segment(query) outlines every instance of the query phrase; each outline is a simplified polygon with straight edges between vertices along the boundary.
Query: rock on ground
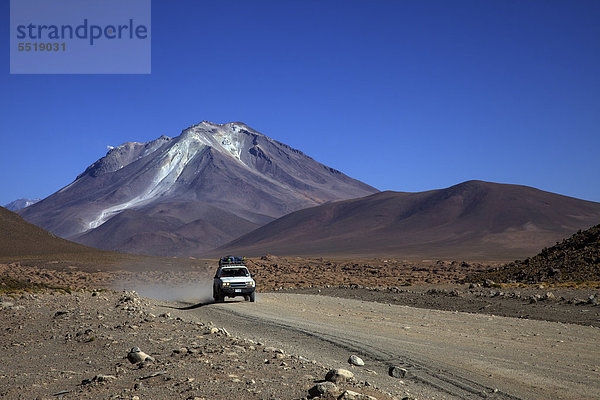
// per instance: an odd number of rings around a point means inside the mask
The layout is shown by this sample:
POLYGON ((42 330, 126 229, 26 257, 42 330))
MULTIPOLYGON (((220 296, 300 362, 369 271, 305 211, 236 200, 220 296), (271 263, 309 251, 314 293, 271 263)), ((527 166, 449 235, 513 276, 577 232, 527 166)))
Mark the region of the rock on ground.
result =
POLYGON ((311 398, 327 396, 328 395, 336 395, 340 392, 338 388, 333 382, 321 382, 312 387, 308 391, 308 393, 311 398))
POLYGON ((349 363, 356 366, 364 366, 365 364, 363 360, 359 357, 355 355, 351 355, 349 358, 348 363, 349 363))
POLYGON ((388 371, 390 376, 392 377, 399 378, 403 378, 407 376, 408 372, 406 369, 396 366, 390 366, 389 371, 388 371))
POLYGON ((337 383, 340 382, 345 382, 353 380, 354 376, 352 372, 345 369, 333 369, 329 370, 325 378, 326 381, 337 383))
POLYGON ((377 400, 376 398, 371 396, 356 392, 349 390, 345 390, 342 394, 338 399, 339 400, 377 400))

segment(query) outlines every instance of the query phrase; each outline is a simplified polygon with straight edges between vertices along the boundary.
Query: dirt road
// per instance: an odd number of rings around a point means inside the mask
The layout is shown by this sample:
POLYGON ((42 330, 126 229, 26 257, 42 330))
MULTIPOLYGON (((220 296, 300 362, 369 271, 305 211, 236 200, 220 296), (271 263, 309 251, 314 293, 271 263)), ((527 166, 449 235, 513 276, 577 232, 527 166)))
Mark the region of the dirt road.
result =
POLYGON ((421 399, 479 398, 500 399, 600 399, 600 329, 586 326, 457 312, 431 310, 315 295, 270 293, 260 295, 256 304, 230 300, 223 304, 198 304, 187 308, 186 314, 226 327, 233 334, 270 343, 331 366, 345 366, 349 354, 357 354, 365 359, 367 366, 354 369, 358 379, 365 380, 401 398, 408 395, 421 399), (408 377, 400 379, 389 377, 387 373, 391 364, 408 370, 408 377))

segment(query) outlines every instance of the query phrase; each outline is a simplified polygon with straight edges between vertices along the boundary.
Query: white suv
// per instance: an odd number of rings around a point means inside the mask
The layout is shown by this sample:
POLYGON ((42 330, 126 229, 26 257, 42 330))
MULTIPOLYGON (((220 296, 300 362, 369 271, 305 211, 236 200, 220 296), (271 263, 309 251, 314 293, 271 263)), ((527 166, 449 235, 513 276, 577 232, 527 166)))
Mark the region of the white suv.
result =
POLYGON ((245 265, 244 259, 240 257, 232 257, 228 256, 220 259, 218 268, 215 275, 213 285, 213 297, 216 303, 225 301, 225 297, 230 297, 243 296, 248 301, 255 302, 255 290, 256 284, 253 278, 253 274, 251 275, 245 265))

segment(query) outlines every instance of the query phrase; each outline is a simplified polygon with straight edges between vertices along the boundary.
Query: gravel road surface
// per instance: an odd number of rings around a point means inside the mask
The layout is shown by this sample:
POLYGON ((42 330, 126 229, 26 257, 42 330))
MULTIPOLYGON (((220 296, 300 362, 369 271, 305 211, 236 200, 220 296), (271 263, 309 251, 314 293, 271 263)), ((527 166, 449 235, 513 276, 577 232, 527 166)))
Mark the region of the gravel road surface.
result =
POLYGON ((255 304, 230 299, 224 304, 202 303, 186 307, 188 313, 201 320, 225 327, 233 334, 270 343, 333 367, 346 367, 349 354, 361 355, 367 366, 354 368, 358 379, 365 380, 398 397, 411 396, 420 399, 486 398, 491 399, 600 399, 600 329, 594 327, 469 313, 433 310, 315 295, 279 293, 260 294, 255 304), (400 379, 387 376, 391 364, 406 369, 409 374, 400 379))

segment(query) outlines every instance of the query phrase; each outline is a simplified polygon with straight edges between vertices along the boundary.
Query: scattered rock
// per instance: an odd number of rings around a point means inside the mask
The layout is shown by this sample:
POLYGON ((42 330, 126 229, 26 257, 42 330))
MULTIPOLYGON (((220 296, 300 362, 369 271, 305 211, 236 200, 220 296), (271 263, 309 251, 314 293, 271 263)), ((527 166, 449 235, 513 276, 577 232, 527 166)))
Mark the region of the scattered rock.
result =
POLYGON ((158 376, 166 374, 166 371, 160 371, 153 373, 149 375, 138 378, 141 380, 144 380, 158 376))
POLYGON ((407 376, 408 372, 406 369, 396 366, 390 366, 388 372, 391 377, 399 378, 403 378, 407 376))
POLYGON ((127 359, 133 364, 143 362, 147 360, 151 361, 155 361, 154 358, 145 353, 141 351, 139 347, 133 347, 127 355, 127 359))
POLYGON ((112 375, 104 375, 100 374, 95 376, 91 379, 84 379, 81 384, 84 385, 90 384, 94 382, 106 382, 117 379, 116 376, 112 375))
POLYGON ((489 279, 486 279, 484 282, 483 287, 488 288, 495 287, 498 285, 495 282, 489 279))
POLYGON ((325 380, 330 382, 334 382, 334 383, 350 381, 354 378, 354 374, 352 372, 345 369, 330 369, 326 375, 325 380))
POLYGON ((347 390, 343 392, 343 394, 337 399, 340 400, 377 400, 376 398, 365 394, 363 394, 349 390, 347 390))
POLYGON ((110 375, 97 375, 92 379, 95 381, 100 382, 104 382, 117 379, 116 376, 110 375))
POLYGON ((228 337, 231 337, 231 335, 225 328, 221 328, 220 330, 219 328, 219 333, 221 333, 228 337))
POLYGON ((365 364, 363 360, 359 357, 355 355, 351 355, 348 360, 348 364, 349 363, 356 366, 364 366, 365 364))
POLYGON ((55 312, 54 317, 57 317, 68 314, 70 312, 65 310, 60 310, 55 312))
POLYGON ((310 388, 308 392, 310 398, 318 397, 322 397, 326 395, 335 395, 340 391, 335 384, 331 382, 321 382, 310 388))
POLYGON ((188 348, 184 347, 183 347, 181 348, 180 348, 172 350, 173 353, 176 354, 187 354, 188 352, 188 348))

